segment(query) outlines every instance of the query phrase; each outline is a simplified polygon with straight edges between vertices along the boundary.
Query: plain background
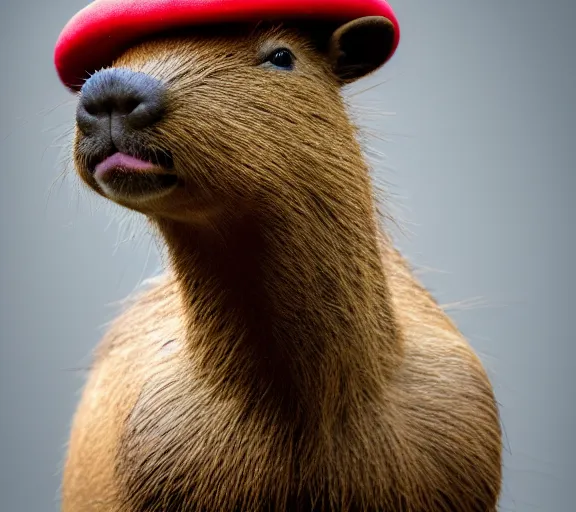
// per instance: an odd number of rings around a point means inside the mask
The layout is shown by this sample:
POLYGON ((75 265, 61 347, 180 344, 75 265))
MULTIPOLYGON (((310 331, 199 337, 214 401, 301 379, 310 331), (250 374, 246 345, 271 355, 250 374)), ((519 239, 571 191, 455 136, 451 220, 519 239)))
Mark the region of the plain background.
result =
MULTIPOLYGON (((371 131, 376 181, 387 186, 406 233, 398 242, 414 263, 431 269, 422 277, 441 303, 463 302, 452 314, 486 364, 498 395, 506 437, 505 478, 501 509, 522 512, 573 512, 576 508, 576 473, 574 381, 575 252, 576 134, 576 3, 572 0, 395 0, 394 4, 402 26, 402 41, 397 54, 383 70, 346 93, 362 114, 361 121, 371 131)), ((125 241, 126 223, 119 223, 102 202, 66 181, 56 181, 62 170, 58 137, 73 125, 74 99, 58 82, 52 65, 53 44, 66 20, 88 2, 81 0, 1 0, 0 9, 0 263, 0 511, 5 512, 57 511, 61 467, 69 426, 92 350, 117 309, 111 305, 131 292, 158 264, 150 239, 139 232, 125 241)))

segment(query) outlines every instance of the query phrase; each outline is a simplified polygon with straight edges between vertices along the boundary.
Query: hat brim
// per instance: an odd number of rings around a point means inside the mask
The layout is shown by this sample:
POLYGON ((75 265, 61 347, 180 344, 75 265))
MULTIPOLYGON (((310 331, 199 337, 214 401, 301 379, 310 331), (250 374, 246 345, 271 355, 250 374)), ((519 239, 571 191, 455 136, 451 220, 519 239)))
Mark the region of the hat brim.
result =
POLYGON ((392 9, 385 0, 145 0, 96 0, 75 15, 62 30, 55 47, 54 60, 58 76, 65 86, 74 91, 79 90, 89 74, 109 65, 126 49, 139 40, 167 30, 217 23, 310 19, 344 22, 366 16, 384 16, 394 24, 394 41, 386 61, 393 55, 399 42, 400 32, 398 22, 392 9))

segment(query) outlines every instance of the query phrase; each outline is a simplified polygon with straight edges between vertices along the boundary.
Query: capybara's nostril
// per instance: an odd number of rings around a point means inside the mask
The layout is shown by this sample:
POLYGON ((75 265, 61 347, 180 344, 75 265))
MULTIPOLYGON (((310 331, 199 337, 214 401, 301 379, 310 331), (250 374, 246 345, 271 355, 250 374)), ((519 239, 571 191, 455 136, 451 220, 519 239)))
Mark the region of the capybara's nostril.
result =
POLYGON ((77 122, 80 129, 87 134, 111 129, 113 118, 118 119, 122 128, 141 130, 152 125, 161 119, 165 109, 165 88, 160 81, 146 74, 122 68, 109 68, 96 73, 82 86, 77 112, 77 122))

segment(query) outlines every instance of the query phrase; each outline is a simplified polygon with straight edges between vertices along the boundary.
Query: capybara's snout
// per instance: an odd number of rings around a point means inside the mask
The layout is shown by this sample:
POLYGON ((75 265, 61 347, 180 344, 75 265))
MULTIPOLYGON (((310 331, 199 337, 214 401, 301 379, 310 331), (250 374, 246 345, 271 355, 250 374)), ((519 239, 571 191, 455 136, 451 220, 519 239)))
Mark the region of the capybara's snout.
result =
POLYGON ((77 110, 77 124, 80 130, 87 136, 102 136, 123 137, 125 133, 134 130, 142 130, 153 125, 162 118, 166 108, 166 99, 165 88, 159 80, 145 73, 132 71, 124 68, 108 68, 94 74, 91 78, 87 80, 82 88, 77 110))

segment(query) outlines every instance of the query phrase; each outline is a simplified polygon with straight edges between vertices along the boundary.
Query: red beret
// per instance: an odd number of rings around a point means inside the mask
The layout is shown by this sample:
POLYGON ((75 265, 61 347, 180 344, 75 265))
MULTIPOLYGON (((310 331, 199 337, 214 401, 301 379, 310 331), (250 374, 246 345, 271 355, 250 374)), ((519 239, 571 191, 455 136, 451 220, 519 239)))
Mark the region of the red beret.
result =
POLYGON ((57 72, 62 82, 73 91, 79 90, 89 74, 109 65, 124 50, 136 41, 150 35, 169 29, 201 24, 224 22, 244 22, 264 20, 301 19, 317 19, 344 23, 363 16, 384 16, 394 24, 395 38, 388 59, 395 51, 399 41, 399 26, 393 11, 385 0, 95 0, 75 15, 63 29, 56 44, 54 59, 57 72))

